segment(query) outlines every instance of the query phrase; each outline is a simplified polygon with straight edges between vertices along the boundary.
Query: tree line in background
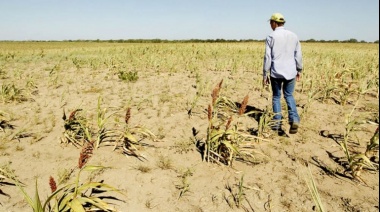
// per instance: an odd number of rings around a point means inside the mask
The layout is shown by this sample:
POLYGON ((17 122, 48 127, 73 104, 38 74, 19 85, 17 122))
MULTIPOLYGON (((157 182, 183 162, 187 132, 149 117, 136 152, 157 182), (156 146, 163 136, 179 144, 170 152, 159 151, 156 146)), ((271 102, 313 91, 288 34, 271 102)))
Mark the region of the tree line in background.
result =
MULTIPOLYGON (((177 40, 155 39, 120 39, 112 40, 114 39, 106 40, 102 40, 98 39, 94 40, 85 40, 80 39, 76 40, 64 40, 60 41, 56 40, 29 40, 24 42, 97 42, 120 43, 207 43, 240 42, 263 42, 266 40, 248 39, 242 39, 238 40, 234 39, 199 39, 177 40)), ((319 42, 320 43, 379 43, 379 39, 373 42, 368 42, 363 40, 359 41, 357 39, 351 38, 352 39, 345 40, 339 41, 341 40, 314 40, 316 39, 301 40, 301 42, 311 43, 315 43, 319 42)), ((6 40, 2 40, 1 42, 18 42, 20 41, 6 40)))

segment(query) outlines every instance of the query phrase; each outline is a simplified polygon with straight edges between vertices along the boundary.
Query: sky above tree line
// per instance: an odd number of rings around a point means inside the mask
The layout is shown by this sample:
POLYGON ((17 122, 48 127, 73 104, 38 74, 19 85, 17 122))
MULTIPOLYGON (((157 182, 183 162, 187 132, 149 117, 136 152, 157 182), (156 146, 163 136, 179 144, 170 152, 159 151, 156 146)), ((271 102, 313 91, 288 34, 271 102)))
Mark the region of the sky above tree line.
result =
POLYGON ((283 0, 272 0, 268 1, 256 0, 194 0, 190 1, 170 0, 42 0, 0 0, 0 40, 85 40, 152 39, 179 40, 196 39, 221 39, 242 40, 251 39, 262 40, 272 31, 268 21, 272 13, 279 12, 283 14, 286 20, 285 28, 289 29, 297 34, 300 40, 343 40, 356 39, 360 41, 372 42, 379 40, 379 0, 368 0, 360 1, 356 0, 336 1, 321 0, 317 1, 283 0))

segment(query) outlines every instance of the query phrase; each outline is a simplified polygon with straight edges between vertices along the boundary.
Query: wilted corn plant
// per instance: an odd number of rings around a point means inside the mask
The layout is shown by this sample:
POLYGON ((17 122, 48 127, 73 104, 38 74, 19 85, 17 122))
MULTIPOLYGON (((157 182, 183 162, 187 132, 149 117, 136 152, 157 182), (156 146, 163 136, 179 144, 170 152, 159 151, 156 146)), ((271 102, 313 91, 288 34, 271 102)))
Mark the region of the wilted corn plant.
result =
POLYGON ((203 156, 203 160, 210 162, 215 162, 231 166, 233 161, 237 156, 245 160, 248 158, 254 158, 252 147, 252 143, 246 141, 251 141, 258 138, 258 137, 245 133, 239 128, 239 120, 232 124, 233 118, 232 112, 237 113, 238 118, 244 115, 248 101, 248 95, 244 98, 239 109, 235 103, 227 98, 220 95, 221 88, 223 81, 222 79, 219 84, 214 88, 211 95, 212 97, 212 102, 208 106, 207 113, 208 123, 206 139, 204 143, 203 156))
POLYGON ((74 182, 59 187, 51 175, 49 179, 49 185, 52 192, 43 203, 40 198, 38 191, 38 185, 36 180, 34 199, 31 198, 25 191, 20 183, 15 182, 23 194, 24 198, 32 208, 34 212, 57 211, 116 211, 105 199, 109 198, 112 199, 117 199, 111 196, 106 197, 99 195, 105 192, 115 192, 124 195, 121 191, 107 184, 100 182, 91 182, 91 181, 80 183, 80 176, 82 171, 89 171, 91 172, 101 170, 108 167, 100 166, 86 165, 91 157, 93 149, 93 143, 87 143, 82 148, 78 162, 78 166, 79 170, 74 182))
POLYGON ((86 130, 85 126, 87 125, 87 120, 80 114, 79 114, 82 109, 76 109, 70 113, 69 117, 67 118, 64 108, 63 111, 63 115, 62 119, 64 120, 64 128, 65 130, 61 139, 61 142, 67 144, 71 144, 75 146, 76 147, 80 147, 84 144, 84 140, 86 136, 86 130))
POLYGON ((22 89, 21 89, 17 87, 13 84, 4 84, 2 85, 1 86, 0 93, 0 97, 3 103, 15 101, 20 102, 25 101, 27 100, 23 93, 22 94, 22 89))
POLYGON ((351 154, 351 153, 348 147, 348 142, 352 131, 355 130, 356 126, 360 123, 358 119, 353 118, 353 114, 357 105, 359 101, 359 97, 355 105, 349 114, 346 115, 345 120, 345 131, 343 136, 343 140, 340 144, 345 154, 345 156, 347 160, 348 166, 348 170, 351 174, 354 179, 363 181, 360 177, 361 172, 364 168, 371 169, 375 169, 374 165, 372 164, 370 160, 366 155, 365 153, 351 154))
POLYGON ((99 96, 97 108, 97 112, 96 129, 92 129, 89 125, 88 120, 79 113, 82 109, 77 109, 72 112, 67 120, 67 118, 64 110, 63 113, 64 126, 65 130, 62 140, 63 143, 70 143, 77 147, 83 146, 87 142, 94 142, 94 148, 97 149, 102 143, 111 142, 115 132, 106 128, 106 125, 109 119, 114 113, 107 114, 107 108, 101 109, 101 102, 102 100, 99 96))
MULTIPOLYGON (((23 185, 24 184, 20 182, 14 174, 12 169, 11 171, 6 165, 5 167, 0 167, 0 186, 8 185, 12 185, 15 181, 16 182, 23 185)), ((10 195, 6 193, 1 189, 0 190, 0 195, 7 196, 8 198, 12 197, 10 195)), ((0 203, 1 205, 1 201, 0 203)))
POLYGON ((122 145, 121 147, 123 151, 123 154, 130 156, 134 156, 141 160, 141 158, 146 159, 143 155, 138 152, 139 149, 138 146, 141 145, 141 139, 148 138, 152 139, 154 141, 156 140, 156 136, 148 129, 142 126, 137 125, 133 127, 131 127, 129 122, 131 117, 131 109, 129 106, 126 111, 125 117, 125 121, 126 125, 123 131, 120 132, 120 134, 119 138, 115 143, 114 150, 118 148, 119 148, 119 141, 122 141, 122 145))
POLYGON ((94 146, 96 150, 100 145, 102 143, 111 142, 112 138, 116 135, 113 135, 116 133, 112 130, 108 130, 106 127, 108 120, 114 113, 108 114, 106 115, 107 108, 101 109, 101 103, 102 99, 99 97, 98 101, 97 114, 97 130, 95 142, 94 146))
MULTIPOLYGON (((365 156, 369 158, 372 161, 376 161, 376 157, 378 162, 379 142, 379 127, 377 127, 374 134, 371 138, 366 147, 365 156)), ((377 162, 376 166, 377 164, 377 168, 378 167, 378 163, 377 162)))

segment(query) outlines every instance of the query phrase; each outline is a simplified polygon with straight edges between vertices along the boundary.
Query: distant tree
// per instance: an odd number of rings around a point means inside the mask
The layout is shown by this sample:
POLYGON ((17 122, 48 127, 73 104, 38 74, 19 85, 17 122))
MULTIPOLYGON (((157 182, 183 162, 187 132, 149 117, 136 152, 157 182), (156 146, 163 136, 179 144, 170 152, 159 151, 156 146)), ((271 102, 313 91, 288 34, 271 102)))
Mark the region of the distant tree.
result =
POLYGON ((304 42, 316 42, 316 40, 314 39, 309 39, 304 42))
POLYGON ((356 39, 352 38, 343 42, 352 43, 356 43, 359 41, 356 39))

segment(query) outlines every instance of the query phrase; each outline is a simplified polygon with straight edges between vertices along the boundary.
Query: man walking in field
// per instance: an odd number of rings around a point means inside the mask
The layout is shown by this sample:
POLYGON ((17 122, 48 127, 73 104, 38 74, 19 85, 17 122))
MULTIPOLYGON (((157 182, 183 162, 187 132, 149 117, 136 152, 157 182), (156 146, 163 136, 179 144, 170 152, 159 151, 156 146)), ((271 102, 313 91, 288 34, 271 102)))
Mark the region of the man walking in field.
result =
POLYGON ((275 125, 271 128, 274 130, 281 130, 281 122, 282 118, 281 107, 281 91, 283 91, 284 96, 288 109, 288 119, 290 126, 289 134, 293 134, 297 133, 300 122, 300 118, 297 111, 296 104, 293 94, 295 87, 295 82, 300 80, 301 72, 303 68, 301 46, 296 34, 284 28, 285 20, 283 15, 279 13, 274 13, 270 19, 270 25, 273 31, 266 39, 263 72, 263 85, 271 84, 272 92, 272 103, 275 125))

